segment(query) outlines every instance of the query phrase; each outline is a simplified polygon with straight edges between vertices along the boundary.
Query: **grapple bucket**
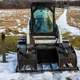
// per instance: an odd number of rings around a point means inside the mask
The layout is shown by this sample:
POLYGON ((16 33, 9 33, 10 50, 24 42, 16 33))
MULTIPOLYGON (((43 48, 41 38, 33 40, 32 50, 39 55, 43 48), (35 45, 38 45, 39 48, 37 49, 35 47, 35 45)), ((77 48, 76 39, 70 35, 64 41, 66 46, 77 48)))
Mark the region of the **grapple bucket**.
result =
POLYGON ((32 52, 31 55, 23 56, 21 57, 23 58, 19 66, 19 67, 21 66, 23 67, 19 68, 19 71, 24 72, 36 72, 51 71, 63 71, 70 70, 68 71, 73 70, 78 70, 77 63, 76 55, 74 49, 68 45, 64 44, 62 44, 48 45, 50 44, 46 45, 40 44, 42 45, 38 44, 40 45, 36 45, 34 51, 30 51, 32 52))

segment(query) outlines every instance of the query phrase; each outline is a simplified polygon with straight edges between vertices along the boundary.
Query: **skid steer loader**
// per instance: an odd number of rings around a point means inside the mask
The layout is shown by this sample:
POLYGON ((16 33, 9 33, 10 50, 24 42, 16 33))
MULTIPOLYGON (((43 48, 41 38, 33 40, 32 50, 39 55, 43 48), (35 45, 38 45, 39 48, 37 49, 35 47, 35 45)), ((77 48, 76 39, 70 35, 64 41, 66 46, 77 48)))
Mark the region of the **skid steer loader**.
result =
POLYGON ((71 44, 67 40, 63 40, 61 34, 60 35, 59 25, 58 27, 55 21, 55 8, 53 4, 48 2, 49 3, 43 2, 45 3, 37 2, 33 2, 31 6, 31 17, 29 27, 29 34, 27 40, 28 41, 30 37, 30 42, 25 43, 25 37, 23 40, 22 37, 19 41, 18 46, 21 46, 17 48, 18 52, 18 63, 16 69, 16 71, 27 72, 35 72, 52 71, 57 71, 74 70, 78 70, 77 63, 77 59, 75 51, 71 44), (26 45, 26 48, 23 48, 22 46, 22 49, 21 48, 22 45, 26 45), (26 53, 25 51, 23 52, 21 52, 19 51, 22 50, 26 49, 26 53))

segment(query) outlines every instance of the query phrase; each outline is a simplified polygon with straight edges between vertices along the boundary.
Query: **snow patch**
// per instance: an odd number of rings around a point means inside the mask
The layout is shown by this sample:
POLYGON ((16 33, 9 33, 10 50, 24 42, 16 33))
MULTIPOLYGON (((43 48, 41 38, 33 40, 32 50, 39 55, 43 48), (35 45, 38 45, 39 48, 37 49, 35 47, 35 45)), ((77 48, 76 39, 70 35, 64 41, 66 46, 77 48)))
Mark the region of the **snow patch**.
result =
POLYGON ((0 33, 5 32, 6 29, 5 29, 1 27, 0 28, 0 33))
POLYGON ((69 32, 74 35, 79 36, 80 36, 80 32, 79 28, 71 26, 67 23, 67 19, 66 15, 67 13, 67 9, 64 9, 64 12, 59 18, 56 22, 58 26, 62 33, 67 32, 69 32))

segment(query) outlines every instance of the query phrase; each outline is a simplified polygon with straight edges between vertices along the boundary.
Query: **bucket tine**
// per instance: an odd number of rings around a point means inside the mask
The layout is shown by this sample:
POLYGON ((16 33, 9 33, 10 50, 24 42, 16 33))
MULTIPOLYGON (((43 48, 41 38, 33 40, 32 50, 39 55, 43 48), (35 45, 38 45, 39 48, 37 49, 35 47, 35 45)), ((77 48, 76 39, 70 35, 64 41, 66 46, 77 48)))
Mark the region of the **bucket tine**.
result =
POLYGON ((50 67, 53 72, 53 70, 52 63, 51 65, 50 63, 50 67))
POLYGON ((42 71, 43 69, 43 68, 42 64, 40 64, 41 68, 42 71))

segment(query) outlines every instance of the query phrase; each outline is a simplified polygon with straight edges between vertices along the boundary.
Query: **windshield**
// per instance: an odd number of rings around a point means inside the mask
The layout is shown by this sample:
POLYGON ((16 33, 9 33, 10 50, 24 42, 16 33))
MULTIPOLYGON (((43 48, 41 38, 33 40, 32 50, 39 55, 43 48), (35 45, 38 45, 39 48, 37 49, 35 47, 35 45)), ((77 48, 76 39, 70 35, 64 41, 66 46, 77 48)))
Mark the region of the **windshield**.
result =
POLYGON ((39 8, 36 10, 35 11, 33 14, 34 20, 34 24, 33 28, 34 32, 41 33, 49 33, 53 32, 53 13, 51 12, 52 11, 47 8, 39 8))

